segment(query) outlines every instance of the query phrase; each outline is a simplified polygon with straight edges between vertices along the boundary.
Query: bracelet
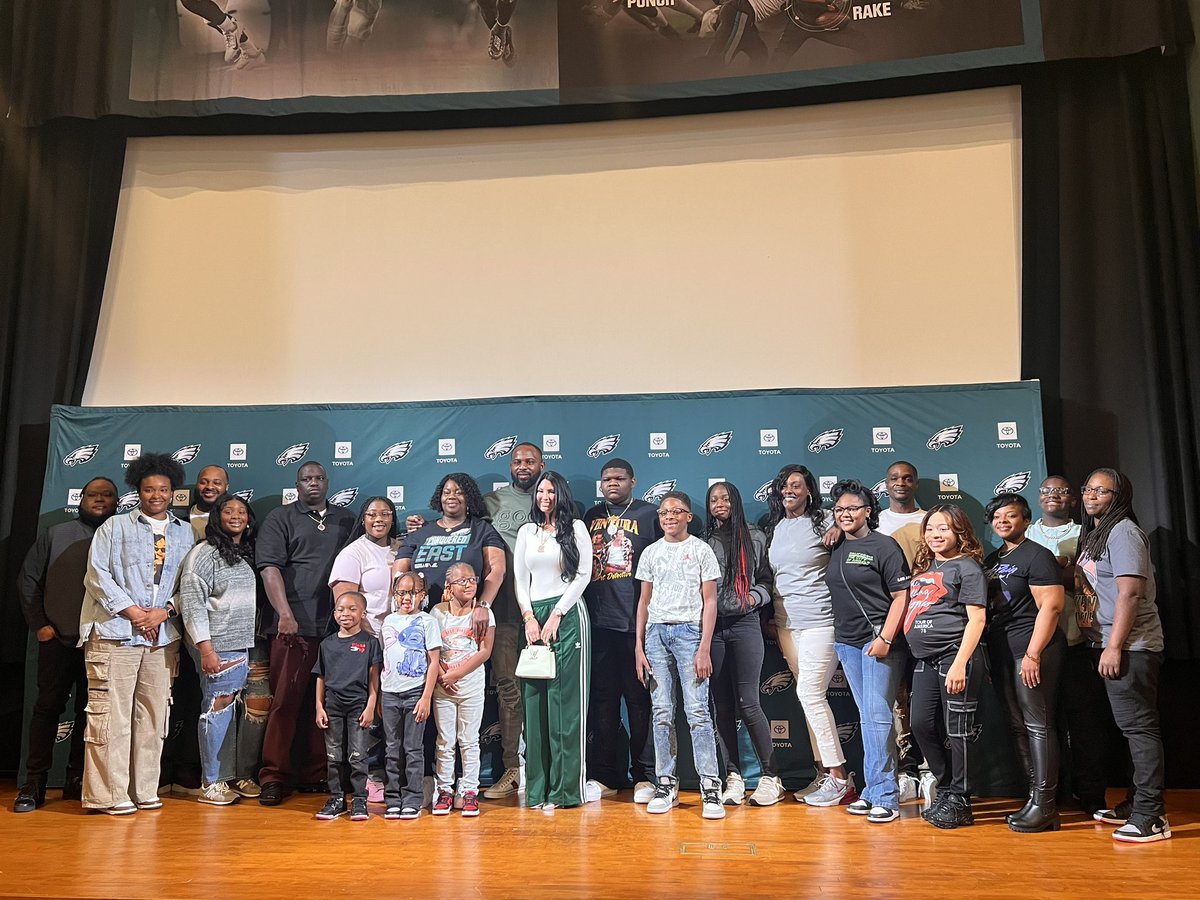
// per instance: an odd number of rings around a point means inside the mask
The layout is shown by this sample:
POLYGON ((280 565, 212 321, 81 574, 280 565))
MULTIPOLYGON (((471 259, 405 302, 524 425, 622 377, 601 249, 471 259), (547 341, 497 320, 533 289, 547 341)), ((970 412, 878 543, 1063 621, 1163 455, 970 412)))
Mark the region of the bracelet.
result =
POLYGON ((527 612, 522 615, 522 623, 525 624, 531 619, 535 618, 533 612, 527 612))
POLYGON ((882 636, 882 634, 878 634, 879 639, 883 640, 886 645, 892 646, 893 642, 882 636))
POLYGON ((1023 654, 1024 658, 1031 660, 1032 662, 1040 664, 1040 656, 1035 656, 1027 653, 1023 654))

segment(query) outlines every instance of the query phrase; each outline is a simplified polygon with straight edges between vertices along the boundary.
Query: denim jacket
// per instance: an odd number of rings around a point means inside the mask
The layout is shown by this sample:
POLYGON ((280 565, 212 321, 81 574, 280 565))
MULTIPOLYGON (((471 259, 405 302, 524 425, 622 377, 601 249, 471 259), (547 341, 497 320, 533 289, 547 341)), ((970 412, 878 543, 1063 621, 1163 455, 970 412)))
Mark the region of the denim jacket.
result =
MULTIPOLYGON (((123 641, 127 646, 152 646, 148 639, 135 633, 131 622, 119 613, 134 604, 145 608, 162 608, 176 597, 181 564, 194 545, 191 526, 168 513, 166 553, 160 578, 158 594, 154 599, 154 537, 151 525, 138 507, 128 513, 114 515, 98 528, 91 544, 84 584, 85 594, 80 623, 80 647, 94 630, 102 639, 123 641)), ((176 620, 168 619, 160 626, 155 646, 163 646, 180 639, 176 620)))

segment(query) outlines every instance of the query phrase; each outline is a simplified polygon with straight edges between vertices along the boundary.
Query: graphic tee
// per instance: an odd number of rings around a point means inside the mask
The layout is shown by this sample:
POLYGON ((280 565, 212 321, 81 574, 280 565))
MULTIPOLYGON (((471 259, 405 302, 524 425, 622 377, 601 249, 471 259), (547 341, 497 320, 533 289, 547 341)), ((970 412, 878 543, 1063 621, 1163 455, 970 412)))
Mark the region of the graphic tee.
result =
MULTIPOLYGON (((1030 588, 1034 586, 1055 586, 1061 584, 1061 573, 1053 554, 1046 548, 1030 540, 1025 540, 1006 554, 1001 551, 993 552, 985 561, 984 567, 988 582, 988 623, 989 645, 1004 640, 1015 658, 1024 654, 1032 637, 1038 613, 1037 605, 1030 588)), ((1054 640, 1062 640, 1061 632, 1056 629, 1054 640)))
POLYGON ((911 577, 909 602, 905 617, 904 630, 913 655, 919 659, 932 660, 958 649, 967 623, 967 606, 987 606, 987 581, 982 566, 967 556, 941 562, 935 560, 930 569, 911 577))
POLYGON ((444 588, 445 574, 448 568, 455 563, 464 562, 472 566, 477 576, 483 578, 484 548, 505 549, 504 541, 490 523, 482 519, 468 518, 463 524, 448 531, 434 521, 407 535, 396 555, 396 559, 411 559, 411 571, 425 575, 427 591, 427 602, 433 604, 441 600, 444 588))
POLYGON ((1137 576, 1144 579, 1143 595, 1139 600, 1134 620, 1122 649, 1162 652, 1163 648, 1163 634, 1156 602, 1156 585, 1147 536, 1131 519, 1124 519, 1116 524, 1110 532, 1104 553, 1096 561, 1083 554, 1078 560, 1077 581, 1082 589, 1079 599, 1078 616, 1080 628, 1088 639, 1107 648, 1119 592, 1116 579, 1121 576, 1137 576))
POLYGON ((641 589, 639 565, 642 554, 655 541, 662 537, 655 505, 635 498, 625 510, 624 504, 614 507, 601 503, 591 508, 583 518, 591 543, 592 565, 591 581, 583 592, 593 626, 631 634, 636 628, 636 611, 641 589))
POLYGON ((157 604, 157 599, 161 583, 161 578, 166 558, 167 530, 170 521, 169 517, 160 520, 143 516, 152 529, 154 545, 152 603, 157 604))
POLYGON ((700 623, 703 610, 702 582, 719 580, 720 570, 715 555, 707 543, 691 534, 684 541, 668 542, 665 538, 654 543, 643 552, 637 570, 637 579, 651 582, 653 589, 648 611, 648 624, 700 623))
POLYGON ((428 650, 441 648, 440 627, 428 612, 418 612, 414 614, 392 613, 384 619, 381 630, 383 649, 383 667, 381 675, 381 690, 391 693, 403 693, 424 687, 429 665, 428 650))
MULTIPOLYGON (((910 568, 901 549, 894 539, 876 530, 859 539, 846 539, 832 552, 826 574, 826 581, 831 596, 835 630, 835 641, 862 649, 873 641, 884 624, 893 601, 893 592, 908 590, 910 568)), ((892 641, 898 644, 899 633, 892 641)))
POLYGON ((369 675, 371 666, 381 666, 383 657, 380 642, 365 630, 360 630, 357 634, 344 638, 335 632, 322 640, 313 673, 325 680, 325 707, 328 713, 340 715, 358 715, 364 709, 369 695, 369 675))
MULTIPOLYGON (((471 610, 460 616, 453 615, 449 601, 435 605, 430 613, 439 628, 441 644, 441 661, 450 672, 460 667, 479 651, 480 647, 474 636, 471 610)), ((478 696, 484 692, 486 685, 485 667, 479 666, 460 680, 457 684, 459 692, 455 695, 447 695, 439 685, 435 690, 437 695, 461 698, 478 696)), ((489 609, 488 626, 495 627, 495 616, 489 609)))

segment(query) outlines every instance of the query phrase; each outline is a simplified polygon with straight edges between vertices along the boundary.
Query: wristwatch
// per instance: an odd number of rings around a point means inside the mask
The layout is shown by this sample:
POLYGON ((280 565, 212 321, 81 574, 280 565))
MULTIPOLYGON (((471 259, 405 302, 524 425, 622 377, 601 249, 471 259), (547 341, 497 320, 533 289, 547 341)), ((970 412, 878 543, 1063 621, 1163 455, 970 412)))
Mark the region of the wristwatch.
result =
POLYGON ((166 611, 168 619, 176 618, 179 614, 178 612, 172 603, 168 602, 164 607, 166 611))
POLYGON ((478 605, 486 610, 491 610, 491 601, 480 601, 478 605))

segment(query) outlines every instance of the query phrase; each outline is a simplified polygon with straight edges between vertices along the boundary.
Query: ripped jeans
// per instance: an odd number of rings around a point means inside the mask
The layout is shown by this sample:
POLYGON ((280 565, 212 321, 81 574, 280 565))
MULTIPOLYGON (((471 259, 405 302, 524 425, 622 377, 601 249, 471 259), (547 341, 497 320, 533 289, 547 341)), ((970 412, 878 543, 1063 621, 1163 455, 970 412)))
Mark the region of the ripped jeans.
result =
POLYGON ((260 766, 263 737, 271 701, 269 682, 269 657, 265 642, 247 651, 217 651, 222 663, 238 660, 242 662, 211 676, 203 674, 197 650, 189 642, 188 649, 196 663, 202 695, 198 733, 203 783, 209 784, 221 781, 229 782, 244 778, 253 779, 260 766), (220 709, 214 709, 214 705, 222 705, 228 697, 234 698, 220 709))
POLYGON ((979 698, 987 672, 986 648, 981 642, 967 662, 965 691, 958 694, 948 694, 945 681, 957 651, 951 651, 936 659, 919 660, 915 666, 910 704, 910 721, 911 729, 941 790, 968 798, 971 794, 969 776, 970 747, 977 742, 983 724, 977 717, 979 698), (946 744, 942 743, 938 727, 939 718, 945 725, 946 744), (945 751, 948 744, 949 760, 945 751))
POLYGON ((201 689, 201 708, 198 727, 198 734, 203 784, 207 785, 230 778, 234 773, 222 770, 222 750, 236 714, 238 696, 247 681, 249 665, 247 650, 217 651, 223 669, 214 674, 205 674, 198 660, 196 665, 201 689))

